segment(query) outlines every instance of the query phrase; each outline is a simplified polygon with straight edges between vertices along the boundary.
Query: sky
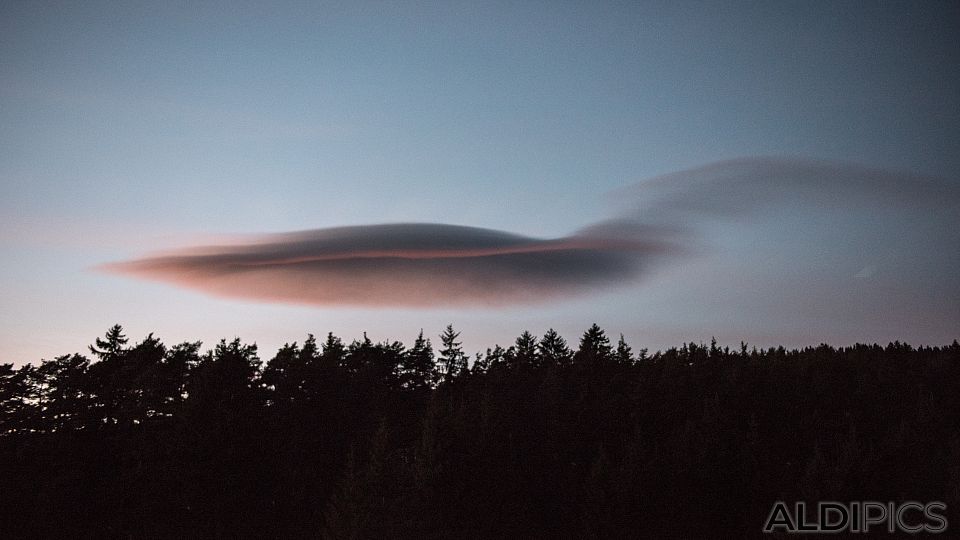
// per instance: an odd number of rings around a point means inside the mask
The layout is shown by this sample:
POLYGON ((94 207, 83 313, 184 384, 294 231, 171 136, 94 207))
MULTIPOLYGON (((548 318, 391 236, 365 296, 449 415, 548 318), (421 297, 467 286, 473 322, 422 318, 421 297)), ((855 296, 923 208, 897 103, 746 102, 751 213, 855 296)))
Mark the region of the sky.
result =
POLYGON ((102 2, 0 2, 0 361, 21 364, 81 350, 116 322, 136 341, 152 331, 167 343, 236 337, 259 344, 266 360, 286 341, 302 341, 308 333, 411 341, 420 329, 434 337, 452 322, 470 353, 553 327, 572 342, 593 322, 638 348, 660 349, 688 341, 795 346, 902 340, 936 346, 960 337, 960 196, 960 5, 949 2, 102 2))

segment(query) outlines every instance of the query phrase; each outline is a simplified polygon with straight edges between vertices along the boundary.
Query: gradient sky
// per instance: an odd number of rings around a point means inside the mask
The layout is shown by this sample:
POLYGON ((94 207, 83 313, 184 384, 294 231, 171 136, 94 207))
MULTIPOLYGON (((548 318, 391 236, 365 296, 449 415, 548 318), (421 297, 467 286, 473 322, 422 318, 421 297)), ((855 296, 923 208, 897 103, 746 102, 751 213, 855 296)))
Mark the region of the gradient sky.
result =
MULTIPOLYGON (((552 325, 572 342, 593 321, 639 347, 661 348, 689 340, 795 345, 901 340, 939 345, 960 336, 960 284, 950 272, 960 263, 956 198, 960 169, 960 7, 954 2, 666 2, 360 3, 2 2, 0 16, 0 362, 24 363, 80 350, 117 321, 137 340, 152 330, 167 343, 237 337, 258 342, 266 359, 285 341, 302 340, 307 332, 411 341, 419 329, 436 336, 449 321, 462 330, 467 351, 510 341, 525 328, 539 335, 552 325), (822 178, 755 194, 778 212, 738 213, 734 220, 694 214, 671 223, 703 231, 692 253, 660 265, 632 282, 550 302, 496 307, 292 305, 223 297, 97 271, 100 265, 139 258, 159 250, 236 240, 234 236, 397 222, 419 222, 489 228, 540 239, 556 239, 620 215, 624 189, 661 176, 683 187, 683 172, 721 161, 768 155, 828 164, 822 178), (870 170, 896 185, 889 196, 840 210, 823 202, 873 193, 870 170), (934 195, 903 207, 897 199, 928 178, 934 195), (854 164, 864 180, 841 185, 846 164, 854 164), (891 316, 887 306, 913 306, 891 316), (804 195, 813 185, 824 197, 804 195)), ((756 183, 740 182, 736 196, 752 198, 756 183)), ((771 174, 794 178, 796 170, 779 163, 771 174)), ((688 191, 665 200, 691 204, 688 191)), ((630 202, 647 196, 631 189, 630 202)))

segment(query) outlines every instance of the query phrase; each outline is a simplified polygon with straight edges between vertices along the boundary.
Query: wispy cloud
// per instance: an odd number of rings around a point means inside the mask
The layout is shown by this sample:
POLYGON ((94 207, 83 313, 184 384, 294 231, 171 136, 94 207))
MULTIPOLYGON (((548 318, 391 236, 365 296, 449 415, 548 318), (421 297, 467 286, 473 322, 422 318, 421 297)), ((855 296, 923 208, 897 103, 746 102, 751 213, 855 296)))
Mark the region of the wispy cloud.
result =
POLYGON ((655 177, 617 190, 611 196, 626 214, 647 223, 695 225, 714 218, 735 218, 803 209, 814 211, 842 212, 853 208, 892 209, 900 211, 921 210, 946 214, 955 210, 960 198, 960 184, 957 180, 864 167, 858 165, 794 158, 754 157, 729 160, 655 177))

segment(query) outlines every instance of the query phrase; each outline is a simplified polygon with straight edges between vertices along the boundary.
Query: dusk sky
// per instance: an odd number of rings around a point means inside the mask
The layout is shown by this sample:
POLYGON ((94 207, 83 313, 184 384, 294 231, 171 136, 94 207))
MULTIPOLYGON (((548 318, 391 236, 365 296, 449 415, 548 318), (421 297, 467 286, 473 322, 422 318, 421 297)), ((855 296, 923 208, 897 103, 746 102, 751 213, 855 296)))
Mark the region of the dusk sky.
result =
POLYGON ((2 2, 0 19, 0 362, 26 363, 82 350, 110 326, 120 322, 134 341, 152 331, 166 343, 239 337, 260 344, 262 358, 308 333, 412 341, 420 329, 433 338, 453 322, 469 353, 553 327, 573 343, 591 322, 651 350, 693 341, 793 346, 894 341, 938 345, 960 338, 960 4, 953 2, 665 2, 361 3, 2 2))

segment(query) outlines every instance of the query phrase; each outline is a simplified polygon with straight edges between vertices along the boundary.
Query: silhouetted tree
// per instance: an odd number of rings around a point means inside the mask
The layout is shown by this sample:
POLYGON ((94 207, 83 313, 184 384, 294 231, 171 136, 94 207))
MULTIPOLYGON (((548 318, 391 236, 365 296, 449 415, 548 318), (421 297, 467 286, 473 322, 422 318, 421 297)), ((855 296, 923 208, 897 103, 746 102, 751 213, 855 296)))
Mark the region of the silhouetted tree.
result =
POLYGON ((88 417, 86 413, 91 405, 87 391, 88 386, 86 378, 89 361, 80 354, 59 356, 52 361, 44 361, 35 371, 36 381, 42 381, 42 405, 39 411, 43 420, 42 426, 44 430, 75 429, 85 424, 94 424, 100 419, 88 417))
POLYGON ((128 341, 123 332, 122 325, 116 324, 107 331, 105 335, 105 339, 95 338, 95 345, 88 346, 91 352, 102 361, 109 360, 118 356, 123 352, 123 348, 128 341))
POLYGON ((574 362, 583 365, 598 365, 612 360, 612 350, 609 339, 598 325, 594 323, 591 327, 586 330, 581 338, 578 350, 574 356, 574 362))
POLYGON ((19 369, 14 369, 12 364, 0 364, 0 436, 15 433, 25 426, 29 418, 27 413, 29 406, 26 401, 28 397, 28 385, 29 381, 27 373, 31 366, 24 366, 19 369))
POLYGON ((472 368, 475 373, 482 373, 506 367, 507 362, 507 351, 499 345, 495 345, 493 349, 488 348, 483 356, 477 359, 472 368))
POLYGON ((120 375, 123 388, 123 398, 121 415, 124 422, 142 423, 147 419, 167 412, 169 403, 176 398, 177 389, 170 377, 177 374, 168 372, 165 365, 167 354, 166 347, 150 333, 144 340, 125 352, 120 375))
POLYGON ((539 352, 542 363, 546 365, 563 366, 568 365, 572 358, 573 354, 567 344, 566 340, 558 334, 555 330, 551 328, 542 337, 538 345, 539 352))
POLYGON ((402 367, 401 386, 407 389, 417 390, 431 387, 437 381, 438 375, 435 369, 433 348, 429 339, 424 337, 423 330, 421 329, 413 345, 403 357, 402 367))
POLYGON ((91 345, 88 349, 100 360, 89 366, 87 375, 88 389, 92 397, 90 411, 95 416, 92 420, 103 425, 113 425, 120 421, 121 409, 124 405, 127 382, 123 379, 129 372, 123 366, 126 353, 125 345, 128 341, 122 332, 122 327, 118 324, 110 328, 107 332, 104 339, 96 338, 95 346, 91 345))
POLYGON ((3 537, 209 538, 554 538, 559 537, 756 538, 773 501, 821 500, 946 501, 949 522, 960 521, 960 436, 960 344, 917 348, 897 341, 884 346, 739 349, 692 343, 635 357, 621 335, 615 347, 596 324, 583 333, 575 355, 557 333, 549 329, 539 341, 526 331, 510 349, 488 348, 466 376, 467 359, 452 325, 444 330, 438 366, 423 331, 408 351, 399 341, 374 343, 365 336, 347 346, 330 332, 321 346, 313 338, 281 347, 261 371, 256 345, 222 341, 202 355, 200 342, 167 347, 151 334, 131 347, 117 325, 91 347, 92 356, 65 355, 33 365, 0 364, 0 529, 3 537))
POLYGON ((265 388, 272 394, 271 402, 276 405, 289 404, 306 398, 306 387, 311 365, 315 359, 316 349, 315 342, 312 343, 314 355, 304 353, 295 341, 293 344, 286 343, 266 365, 260 379, 265 388))
POLYGON ((632 364, 634 360, 632 349, 625 341, 623 334, 620 335, 614 356, 616 362, 622 365, 632 364))
POLYGON ((170 416, 181 407, 186 395, 186 390, 188 375, 200 362, 200 350, 203 343, 199 342, 186 342, 175 345, 168 350, 163 366, 162 384, 166 387, 164 393, 167 397, 167 409, 164 414, 170 416))
POLYGON ((257 377, 260 364, 256 345, 245 345, 237 338, 228 343, 223 340, 203 356, 198 365, 191 370, 186 387, 188 398, 187 405, 198 414, 202 416, 212 415, 218 422, 227 419, 238 420, 254 406, 260 384, 257 377))
POLYGON ((345 368, 346 348, 341 339, 330 332, 327 337, 322 347, 321 361, 327 366, 334 368, 345 368))
POLYGON ((446 327, 444 331, 440 336, 441 342, 443 347, 440 352, 439 360, 441 377, 443 381, 447 382, 457 377, 467 369, 467 359, 462 349, 460 342, 456 341, 461 333, 454 331, 452 324, 446 327))
POLYGON ((506 359, 508 364, 515 369, 529 369, 539 367, 540 360, 537 349, 537 338, 528 331, 524 331, 516 340, 514 345, 511 349, 510 353, 506 359))

